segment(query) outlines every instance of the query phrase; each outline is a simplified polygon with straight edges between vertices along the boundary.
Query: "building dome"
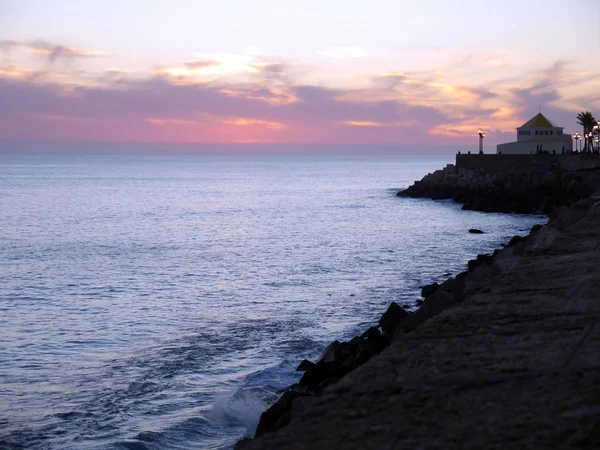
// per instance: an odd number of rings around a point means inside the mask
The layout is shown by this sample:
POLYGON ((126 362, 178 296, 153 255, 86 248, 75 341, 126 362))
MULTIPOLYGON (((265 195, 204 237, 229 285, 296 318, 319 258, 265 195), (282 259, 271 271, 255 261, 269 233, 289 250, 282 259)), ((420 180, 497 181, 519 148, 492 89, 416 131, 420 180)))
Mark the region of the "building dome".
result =
POLYGON ((553 122, 547 119, 543 114, 539 113, 531 119, 520 127, 518 128, 558 128, 553 122))

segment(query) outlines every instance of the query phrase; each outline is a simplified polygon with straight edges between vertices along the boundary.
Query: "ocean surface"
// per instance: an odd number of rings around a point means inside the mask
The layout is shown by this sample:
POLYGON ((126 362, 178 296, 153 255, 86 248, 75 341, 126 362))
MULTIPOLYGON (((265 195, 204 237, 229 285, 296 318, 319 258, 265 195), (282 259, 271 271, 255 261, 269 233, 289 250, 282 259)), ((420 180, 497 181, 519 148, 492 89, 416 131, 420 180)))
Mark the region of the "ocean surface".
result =
POLYGON ((294 369, 303 358, 315 358, 330 341, 349 338, 374 324, 392 301, 414 308, 421 286, 465 270, 466 262, 479 253, 493 251, 515 234, 525 234, 533 224, 546 222, 543 216, 487 214, 462 210, 455 202, 397 198, 396 193, 424 175, 453 161, 453 157, 326 156, 89 155, 19 156, 0 154, 0 448, 58 449, 228 449, 244 435, 252 435, 260 414, 280 389, 300 379, 294 369), (473 226, 487 232, 478 236, 467 232, 473 226))

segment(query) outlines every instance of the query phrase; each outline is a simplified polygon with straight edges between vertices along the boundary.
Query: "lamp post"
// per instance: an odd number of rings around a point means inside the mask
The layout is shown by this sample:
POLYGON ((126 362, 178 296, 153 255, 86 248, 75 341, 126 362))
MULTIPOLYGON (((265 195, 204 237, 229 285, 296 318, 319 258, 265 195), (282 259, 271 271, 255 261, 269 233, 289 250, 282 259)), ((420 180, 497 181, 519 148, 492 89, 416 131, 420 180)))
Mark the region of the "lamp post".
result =
POLYGON ((584 147, 585 147, 584 151, 587 152, 589 144, 589 141, 591 133, 585 133, 584 136, 585 142, 584 147))
POLYGON ((576 132, 573 136, 573 138, 575 141, 575 151, 579 150, 578 149, 577 143, 581 140, 581 136, 580 134, 576 132))
POLYGON ((483 140, 485 137, 485 132, 480 128, 478 129, 479 141, 479 154, 483 154, 483 140))

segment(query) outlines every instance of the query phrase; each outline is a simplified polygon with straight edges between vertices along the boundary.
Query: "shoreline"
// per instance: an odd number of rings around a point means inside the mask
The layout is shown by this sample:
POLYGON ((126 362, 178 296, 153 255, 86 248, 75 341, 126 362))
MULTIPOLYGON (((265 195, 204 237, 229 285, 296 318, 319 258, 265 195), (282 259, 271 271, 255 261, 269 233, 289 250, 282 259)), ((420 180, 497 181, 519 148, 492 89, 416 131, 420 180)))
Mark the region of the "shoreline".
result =
MULTIPOLYGON (((317 363, 303 361, 298 368, 306 372, 299 383, 286 389, 280 399, 262 415, 254 440, 246 438, 238 442, 236 449, 270 448, 264 443, 271 442, 271 437, 288 434, 286 430, 318 405, 322 405, 332 392, 340 391, 340 386, 346 386, 341 390, 358 388, 357 382, 352 380, 379 358, 389 354, 398 342, 412 341, 411 335, 420 331, 424 324, 431 326, 431 320, 460 305, 478 293, 486 294, 492 291, 494 279, 511 269, 532 246, 542 247, 556 238, 556 230, 564 230, 581 220, 600 198, 583 195, 589 199, 579 199, 568 207, 555 205, 551 208, 554 212, 546 226, 535 225, 526 237, 514 236, 503 249, 496 250, 491 254, 479 255, 468 263, 468 270, 448 279, 440 284, 434 283, 423 288, 422 295, 425 299, 420 307, 413 313, 408 313, 393 302, 379 321, 381 332, 374 327, 346 343, 334 342, 327 347, 317 363)), ((276 442, 282 448, 295 448, 296 443, 283 439, 276 442)), ((314 435, 311 440, 311 445, 318 444, 323 436, 314 435)), ((597 172, 593 171, 590 184, 597 183, 597 172)), ((363 440, 364 446, 370 446, 370 441, 363 440)))
POLYGON ((250 442, 264 435, 278 430, 289 424, 293 417, 306 410, 314 400, 321 396, 326 388, 338 382, 374 357, 387 349, 395 340, 412 331, 427 320, 460 303, 465 299, 464 292, 467 285, 470 290, 484 288, 485 284, 481 278, 481 271, 475 271, 481 266, 491 266, 493 259, 503 251, 525 241, 544 226, 537 223, 526 236, 514 235, 501 249, 497 249, 489 254, 480 254, 467 263, 467 270, 446 279, 440 283, 434 282, 422 287, 419 307, 411 313, 393 301, 378 321, 378 325, 373 326, 346 342, 335 340, 325 348, 315 363, 305 359, 300 362, 296 370, 304 373, 299 382, 285 388, 281 392, 277 401, 263 412, 253 438, 246 437, 237 442, 236 450, 245 449, 250 442))

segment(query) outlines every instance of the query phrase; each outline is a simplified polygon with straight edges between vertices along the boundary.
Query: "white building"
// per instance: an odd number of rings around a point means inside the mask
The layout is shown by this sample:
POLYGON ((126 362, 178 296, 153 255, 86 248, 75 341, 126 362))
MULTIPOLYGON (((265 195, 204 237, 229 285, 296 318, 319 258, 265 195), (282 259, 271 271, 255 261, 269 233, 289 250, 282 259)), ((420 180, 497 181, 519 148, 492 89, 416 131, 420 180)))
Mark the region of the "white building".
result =
POLYGON ((497 145, 497 154, 535 154, 541 151, 551 153, 555 152, 558 154, 572 151, 572 142, 571 135, 567 134, 563 134, 563 127, 558 127, 539 112, 536 116, 517 129, 517 141, 497 145))

